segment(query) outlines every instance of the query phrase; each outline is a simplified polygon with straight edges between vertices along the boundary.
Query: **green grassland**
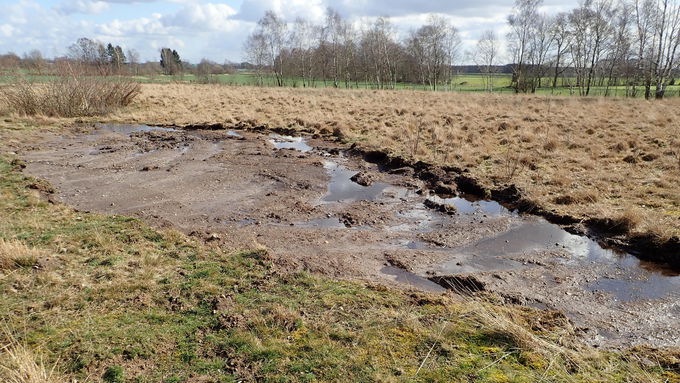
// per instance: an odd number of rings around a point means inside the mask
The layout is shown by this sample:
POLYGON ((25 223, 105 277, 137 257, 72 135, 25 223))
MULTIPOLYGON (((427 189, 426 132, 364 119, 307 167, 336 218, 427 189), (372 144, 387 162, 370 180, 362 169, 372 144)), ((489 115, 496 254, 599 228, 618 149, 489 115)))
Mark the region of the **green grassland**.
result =
MULTIPOLYGON (((197 75, 192 74, 174 75, 150 75, 128 76, 123 77, 142 83, 202 83, 219 84, 235 86, 277 86, 276 79, 272 76, 258 76, 253 73, 242 72, 233 74, 197 75)), ((438 87, 438 91, 473 92, 488 92, 486 84, 487 78, 484 74, 460 74, 453 77, 450 85, 442 85, 438 87)), ((579 96, 579 89, 573 85, 573 79, 565 78, 559 78, 557 87, 544 86, 537 89, 536 93, 543 95, 568 96, 579 96)), ((615 97, 626 97, 626 86, 592 86, 589 96, 598 97, 602 96, 615 97)), ((494 74, 492 80, 492 92, 497 93, 511 94, 515 92, 511 87, 512 76, 508 74, 494 74)), ((334 86, 332 81, 315 80, 311 84, 307 84, 300 78, 285 78, 284 87, 302 87, 329 88, 334 86)), ((364 89, 377 89, 375 84, 363 82, 352 82, 347 84, 341 81, 339 88, 364 89)), ((26 81, 45 82, 51 81, 56 77, 47 75, 35 75, 22 72, 22 76, 26 81)), ((431 90, 427 85, 400 82, 395 85, 396 89, 417 90, 431 90)), ((670 85, 666 93, 667 97, 675 97, 680 96, 680 85, 670 85)), ((18 77, 8 74, 0 75, 0 84, 13 82, 18 77)), ((552 78, 545 78, 543 84, 552 84, 552 78)), ((639 87, 638 96, 643 98, 643 91, 639 87)), ((122 77, 112 75, 109 79, 116 80, 122 77)))
POLYGON ((291 382, 337 381, 342 382, 625 382, 680 381, 677 368, 644 351, 602 352, 578 345, 562 315, 530 309, 496 306, 490 301, 394 291, 378 285, 332 280, 302 272, 280 271, 261 246, 232 253, 174 231, 158 231, 133 218, 77 212, 65 206, 46 201, 44 194, 50 186, 22 174, 20 160, 0 157, 0 253, 6 262, 0 262, 0 340, 6 347, 0 350, 0 382, 15 379, 23 364, 12 351, 23 350, 49 368, 56 366, 52 382, 64 381, 95 382, 232 382, 240 381, 291 382), (3 253, 3 247, 24 250, 3 253))

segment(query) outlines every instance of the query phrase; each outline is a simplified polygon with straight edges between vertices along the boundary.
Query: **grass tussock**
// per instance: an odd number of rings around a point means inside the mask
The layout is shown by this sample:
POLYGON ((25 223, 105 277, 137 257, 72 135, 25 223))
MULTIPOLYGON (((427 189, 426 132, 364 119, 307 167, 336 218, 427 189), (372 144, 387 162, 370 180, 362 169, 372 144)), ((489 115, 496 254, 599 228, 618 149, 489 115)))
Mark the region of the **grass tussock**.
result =
POLYGON ((44 255, 44 252, 30 247, 18 240, 6 240, 0 237, 0 272, 16 269, 17 268, 26 267, 30 268, 36 264, 40 256, 44 255))
POLYGON ((5 334, 10 343, 5 345, 0 348, 0 380, 6 383, 65 383, 69 381, 56 372, 56 364, 49 366, 44 362, 42 357, 37 356, 33 351, 16 341, 12 334, 6 330, 5 334))
POLYGON ((102 115, 110 113, 122 107, 129 105, 140 92, 140 85, 136 82, 120 78, 106 78, 68 73, 64 73, 52 81, 44 83, 29 81, 20 77, 13 83, 0 87, 0 104, 4 104, 6 110, 22 115, 39 115, 51 117, 77 117, 102 115))

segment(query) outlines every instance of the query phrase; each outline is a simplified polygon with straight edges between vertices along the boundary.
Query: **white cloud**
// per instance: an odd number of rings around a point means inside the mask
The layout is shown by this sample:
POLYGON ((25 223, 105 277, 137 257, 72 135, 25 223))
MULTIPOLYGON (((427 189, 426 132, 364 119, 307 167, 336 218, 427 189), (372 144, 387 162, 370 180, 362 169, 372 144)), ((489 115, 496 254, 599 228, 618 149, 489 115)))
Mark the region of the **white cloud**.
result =
POLYGON ((16 29, 11 25, 7 24, 3 24, 1 25, 0 26, 0 35, 7 38, 12 37, 13 34, 16 29))
POLYGON ((104 1, 78 0, 70 0, 59 5, 55 8, 60 12, 68 15, 80 13, 81 14, 97 14, 109 9, 109 4, 104 1))
POLYGON ((248 21, 255 21, 262 17, 266 11, 272 11, 286 19, 291 21, 298 17, 305 18, 317 22, 321 22, 324 14, 328 6, 323 0, 311 0, 307 1, 303 0, 244 0, 241 6, 237 16, 240 19, 248 21))
POLYGON ((165 26, 185 28, 196 31, 206 30, 219 31, 227 31, 232 30, 236 22, 230 18, 238 13, 236 10, 225 4, 199 4, 194 3, 186 5, 173 15, 167 15, 162 17, 162 22, 165 26))

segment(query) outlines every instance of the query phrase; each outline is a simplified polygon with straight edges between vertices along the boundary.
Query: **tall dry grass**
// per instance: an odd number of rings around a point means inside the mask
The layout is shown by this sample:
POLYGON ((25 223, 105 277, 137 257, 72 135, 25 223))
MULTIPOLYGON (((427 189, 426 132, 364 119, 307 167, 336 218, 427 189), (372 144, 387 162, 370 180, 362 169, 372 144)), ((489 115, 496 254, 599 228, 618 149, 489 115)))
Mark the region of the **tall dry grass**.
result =
POLYGON ((17 341, 9 331, 5 330, 6 336, 9 342, 0 348, 0 381, 7 383, 64 383, 68 381, 56 371, 56 364, 50 366, 43 361, 42 357, 38 356, 31 350, 17 341))
POLYGON ((22 242, 17 240, 5 240, 0 237, 0 272, 22 267, 30 267, 36 264, 37 260, 43 253, 42 251, 28 246, 22 242))
POLYGON ((53 117, 73 117, 103 115, 130 104, 140 92, 140 87, 139 83, 120 77, 107 77, 87 75, 76 68, 68 66, 61 69, 56 77, 50 81, 39 82, 21 75, 15 76, 15 81, 8 85, 0 88, 0 100, 5 104, 5 108, 10 112, 26 115, 43 115, 53 117))

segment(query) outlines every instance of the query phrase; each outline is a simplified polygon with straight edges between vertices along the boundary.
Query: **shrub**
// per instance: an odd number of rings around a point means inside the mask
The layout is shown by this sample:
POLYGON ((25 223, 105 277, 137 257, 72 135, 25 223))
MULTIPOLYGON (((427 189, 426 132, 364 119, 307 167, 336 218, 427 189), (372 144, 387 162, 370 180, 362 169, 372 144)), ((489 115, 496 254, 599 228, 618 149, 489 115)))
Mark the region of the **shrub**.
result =
POLYGON ((28 80, 20 75, 15 82, 5 87, 0 89, 0 99, 4 102, 11 112, 27 115, 43 115, 57 117, 67 117, 90 116, 106 114, 122 107, 129 105, 139 93, 140 85, 133 81, 119 77, 107 77, 83 75, 72 72, 61 72, 54 80, 42 83, 28 80))

